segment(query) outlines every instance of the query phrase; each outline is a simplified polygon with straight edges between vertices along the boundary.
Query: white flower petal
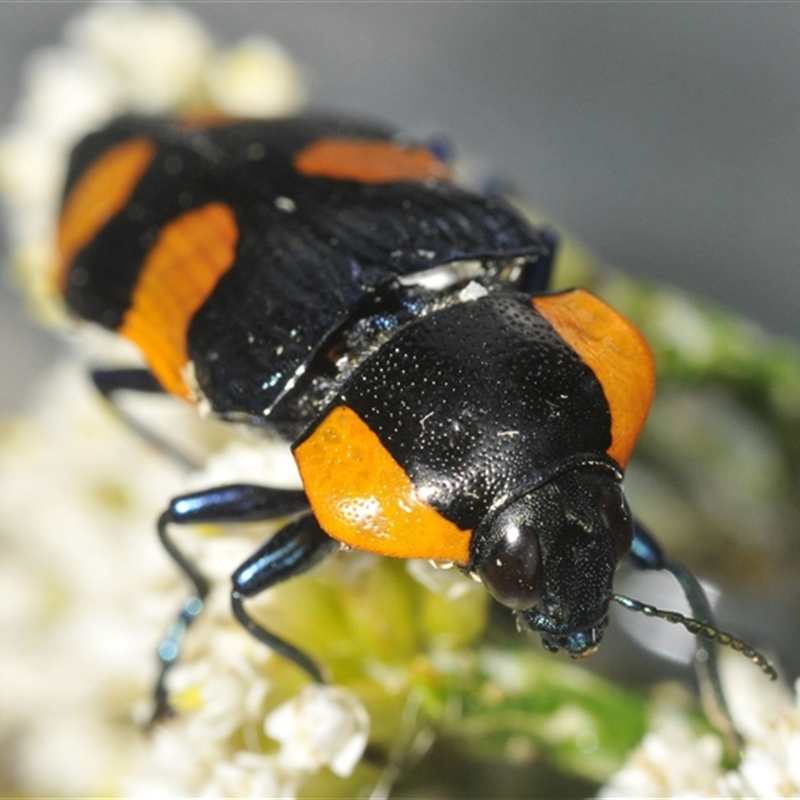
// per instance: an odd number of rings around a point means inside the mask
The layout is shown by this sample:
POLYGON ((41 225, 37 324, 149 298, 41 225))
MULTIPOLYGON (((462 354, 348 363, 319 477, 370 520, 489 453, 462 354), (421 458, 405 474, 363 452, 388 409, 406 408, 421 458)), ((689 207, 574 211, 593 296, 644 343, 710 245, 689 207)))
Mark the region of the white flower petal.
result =
POLYGON ((296 112, 303 103, 304 95, 301 77, 297 68, 284 49, 272 41, 261 38, 250 38, 243 41, 232 50, 217 55, 208 67, 206 79, 209 96, 216 107, 232 115, 255 117, 272 117, 296 112))
POLYGON ((67 32, 68 39, 78 48, 88 53, 118 80, 121 102, 133 110, 149 113, 168 112, 197 89, 205 63, 211 52, 210 42, 202 28, 194 19, 174 6, 159 4, 116 3, 95 6, 92 10, 69 25, 67 32))
POLYGON ((27 63, 25 74, 26 90, 20 105, 21 122, 35 129, 39 134, 54 142, 69 145, 79 136, 108 119, 120 110, 122 101, 119 84, 112 72, 86 52, 59 47, 54 47, 37 53, 27 63))
POLYGON ((231 761, 215 764, 210 780, 203 789, 202 797, 250 797, 282 799, 295 797, 297 789, 297 776, 283 770, 275 757, 245 752, 238 752, 231 761))
POLYGON ((341 687, 309 685, 297 696, 274 710, 265 721, 265 733, 281 743, 280 757, 282 765, 290 769, 313 771, 327 765, 338 776, 348 776, 361 757, 368 741, 369 729, 369 716, 356 695, 341 687))
POLYGON ((761 672, 736 653, 723 651, 721 658, 722 682, 735 724, 743 739, 742 759, 736 769, 727 771, 722 767, 722 741, 714 735, 697 736, 676 705, 657 715, 651 731, 629 758, 627 763, 601 790, 600 797, 749 797, 764 798, 800 796, 800 709, 785 685, 768 681, 761 672))

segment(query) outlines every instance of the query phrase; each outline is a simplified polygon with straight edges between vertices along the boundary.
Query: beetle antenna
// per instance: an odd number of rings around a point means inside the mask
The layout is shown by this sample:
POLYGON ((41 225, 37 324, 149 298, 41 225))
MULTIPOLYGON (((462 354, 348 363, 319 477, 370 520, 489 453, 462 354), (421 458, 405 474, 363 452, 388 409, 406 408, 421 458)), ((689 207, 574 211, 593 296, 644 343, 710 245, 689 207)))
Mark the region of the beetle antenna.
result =
POLYGON ((731 648, 736 651, 741 653, 757 666, 772 680, 777 679, 777 672, 768 659, 745 642, 709 624, 673 611, 666 611, 623 595, 612 593, 609 598, 632 611, 642 613, 647 616, 660 618, 674 624, 680 624, 691 633, 702 636, 706 639, 731 648))

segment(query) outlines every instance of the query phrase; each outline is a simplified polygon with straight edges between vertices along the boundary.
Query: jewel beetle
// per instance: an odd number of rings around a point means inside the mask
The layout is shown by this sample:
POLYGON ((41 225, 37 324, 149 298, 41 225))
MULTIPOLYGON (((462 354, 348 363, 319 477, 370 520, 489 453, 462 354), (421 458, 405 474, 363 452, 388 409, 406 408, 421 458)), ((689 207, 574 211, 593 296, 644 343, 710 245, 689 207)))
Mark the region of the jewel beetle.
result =
MULTIPOLYGON (((290 442, 304 488, 290 491, 246 483, 216 487, 174 498, 157 523, 163 545, 194 585, 194 593, 161 647, 155 718, 169 713, 165 680, 187 628, 201 610, 209 583, 169 537, 171 525, 262 520, 291 515, 291 521, 236 570, 232 578, 232 611, 248 631, 321 682, 323 671, 298 645, 278 637, 248 615, 245 600, 308 569, 342 545, 393 557, 450 561, 480 579, 492 595, 515 614, 519 627, 539 633, 546 649, 583 657, 599 646, 611 599, 733 646, 770 672, 767 660, 741 642, 714 628, 704 594, 689 572, 668 558, 632 515, 622 491, 622 475, 651 406, 656 375, 651 351, 636 327, 600 299, 583 289, 547 291, 556 240, 550 231, 536 229, 501 198, 480 196, 457 185, 441 148, 407 141, 385 126, 333 115, 309 115, 266 121, 121 117, 79 142, 71 155, 58 230, 58 286, 71 313, 120 333, 139 346, 149 369, 96 370, 92 378, 107 399, 125 389, 175 394, 224 420, 253 425, 290 442), (613 593, 614 570, 625 559, 639 569, 668 569, 681 581, 697 620, 662 611, 613 593)), ((712 686, 724 708, 712 656, 712 686)))

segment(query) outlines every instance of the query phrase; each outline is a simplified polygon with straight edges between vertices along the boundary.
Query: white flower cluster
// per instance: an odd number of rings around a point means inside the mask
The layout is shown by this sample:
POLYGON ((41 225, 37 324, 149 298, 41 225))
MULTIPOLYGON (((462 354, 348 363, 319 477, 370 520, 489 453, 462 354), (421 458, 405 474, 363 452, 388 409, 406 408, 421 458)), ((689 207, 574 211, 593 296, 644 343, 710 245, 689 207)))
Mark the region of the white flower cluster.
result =
POLYGON ((726 769, 723 763, 723 747, 719 737, 711 733, 698 734, 678 703, 667 697, 657 708, 650 731, 622 769, 613 776, 597 796, 602 798, 641 797, 677 798, 696 797, 721 798, 800 798, 800 681, 796 683, 794 696, 784 684, 767 682, 762 673, 736 653, 726 653, 721 661, 723 683, 734 723, 743 740, 742 757, 735 769, 726 769))
MULTIPOLYGON (((286 483, 294 474, 283 446, 232 441, 210 460, 208 470, 190 476, 123 427, 89 388, 82 366, 69 361, 44 385, 38 408, 26 419, 6 423, 0 443, 0 594, 0 741, 12 745, 18 770, 13 783, 31 795, 226 796, 291 797, 308 776, 327 766, 334 774, 347 776, 364 753, 370 722, 359 700, 345 688, 309 686, 277 705, 270 674, 270 664, 281 660, 243 632, 230 614, 226 594, 229 574, 270 530, 263 526, 250 534, 185 538, 184 547, 196 550, 202 567, 218 588, 187 640, 182 659, 168 683, 179 714, 146 737, 141 727, 151 710, 156 646, 188 593, 188 587, 157 542, 152 524, 171 495, 220 479, 286 483)), ((188 408, 172 420, 172 433, 202 442, 205 425, 188 408)), ((150 398, 150 402, 173 404, 168 398, 150 398)), ((266 596, 261 609, 275 602, 266 596)))
POLYGON ((229 50, 216 50, 204 30, 193 18, 170 5, 123 2, 96 5, 66 26, 65 43, 34 53, 26 66, 24 91, 14 115, 14 123, 0 141, 0 189, 6 197, 13 217, 10 231, 17 270, 43 316, 56 319, 59 312, 49 296, 53 233, 69 150, 81 136, 121 113, 217 112, 248 117, 275 116, 295 112, 305 99, 299 70, 279 45, 265 38, 248 38, 229 50))

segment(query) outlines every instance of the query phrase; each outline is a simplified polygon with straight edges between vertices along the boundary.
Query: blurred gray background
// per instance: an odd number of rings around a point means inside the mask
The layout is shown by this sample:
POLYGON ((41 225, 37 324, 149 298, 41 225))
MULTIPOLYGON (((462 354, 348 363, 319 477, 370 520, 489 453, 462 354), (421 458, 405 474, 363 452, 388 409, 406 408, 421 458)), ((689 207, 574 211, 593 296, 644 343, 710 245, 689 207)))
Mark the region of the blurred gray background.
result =
MULTIPOLYGON (((800 4, 789 3, 294 2, 206 2, 185 4, 224 43, 255 32, 273 35, 293 53, 308 75, 312 104, 378 117, 416 134, 449 134, 461 155, 480 162, 495 178, 508 179, 559 227, 579 238, 609 262, 639 276, 673 283, 739 310, 775 332, 800 338, 797 213, 800 208, 800 4)), ((0 4, 0 121, 9 121, 25 59, 38 48, 56 41, 64 20, 87 4, 66 2, 4 2, 0 4)), ((57 352, 54 337, 26 321, 20 299, 5 279, 0 298, 0 409, 20 409, 31 380, 57 352)))

